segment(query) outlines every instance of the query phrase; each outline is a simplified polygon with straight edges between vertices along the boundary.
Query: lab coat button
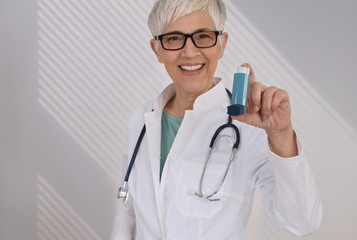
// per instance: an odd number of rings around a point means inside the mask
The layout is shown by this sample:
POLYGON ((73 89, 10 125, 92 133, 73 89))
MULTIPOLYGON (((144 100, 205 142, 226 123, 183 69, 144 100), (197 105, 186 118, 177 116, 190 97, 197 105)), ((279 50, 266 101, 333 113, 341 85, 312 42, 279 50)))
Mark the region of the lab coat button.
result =
POLYGON ((175 153, 171 153, 171 159, 175 160, 176 158, 177 160, 177 154, 175 153))

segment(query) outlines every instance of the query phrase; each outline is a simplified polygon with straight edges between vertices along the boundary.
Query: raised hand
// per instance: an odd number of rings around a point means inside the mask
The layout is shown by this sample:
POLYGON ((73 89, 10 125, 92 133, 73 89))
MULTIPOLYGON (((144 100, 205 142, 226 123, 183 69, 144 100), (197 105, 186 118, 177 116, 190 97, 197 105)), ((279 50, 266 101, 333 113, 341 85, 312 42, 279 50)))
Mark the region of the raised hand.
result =
POLYGON ((259 82, 256 82, 254 72, 252 68, 249 64, 246 63, 241 65, 250 68, 250 85, 249 87, 247 113, 237 116, 232 116, 233 119, 264 129, 267 133, 271 149, 274 152, 278 155, 284 157, 291 157, 297 155, 297 149, 294 130, 293 129, 291 121, 291 108, 289 95, 286 91, 273 86, 272 87, 268 87, 259 82))

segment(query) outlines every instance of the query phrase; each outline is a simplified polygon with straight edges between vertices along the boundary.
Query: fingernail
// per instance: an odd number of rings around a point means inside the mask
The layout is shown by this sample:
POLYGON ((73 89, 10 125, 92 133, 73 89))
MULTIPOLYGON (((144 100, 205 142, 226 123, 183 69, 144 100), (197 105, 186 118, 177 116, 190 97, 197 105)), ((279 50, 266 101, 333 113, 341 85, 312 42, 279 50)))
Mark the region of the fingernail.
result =
POLYGON ((263 121, 265 121, 269 118, 268 117, 267 115, 263 115, 262 118, 263 121))
POLYGON ((259 107, 260 106, 256 105, 254 107, 255 112, 258 112, 259 111, 259 107))

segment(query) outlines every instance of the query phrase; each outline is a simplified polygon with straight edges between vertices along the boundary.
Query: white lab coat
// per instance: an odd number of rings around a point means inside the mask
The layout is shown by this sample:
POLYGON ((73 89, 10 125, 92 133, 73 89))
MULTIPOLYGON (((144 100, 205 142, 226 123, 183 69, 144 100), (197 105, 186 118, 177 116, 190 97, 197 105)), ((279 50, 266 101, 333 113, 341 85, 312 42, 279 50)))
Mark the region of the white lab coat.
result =
MULTIPOLYGON (((307 161, 298 142, 299 155, 296 157, 284 159, 270 152, 265 131, 234 120, 240 131, 241 139, 237 154, 222 188, 216 196, 223 200, 216 202, 210 202, 193 195, 192 192, 198 190, 200 180, 210 141, 217 128, 228 121, 227 108, 230 102, 222 82, 215 78, 216 86, 196 99, 192 110, 187 110, 179 130, 167 158, 162 175, 161 184, 159 180, 160 160, 161 116, 163 108, 175 92, 173 84, 166 88, 158 98, 137 111, 130 118, 126 153, 124 157, 123 172, 126 170, 142 127, 145 122, 147 131, 141 145, 129 179, 130 198, 126 206, 119 199, 112 235, 112 240, 157 240, 161 239, 176 240, 191 240, 195 239, 210 240, 244 240, 244 229, 251 211, 255 189, 260 188, 264 205, 270 218, 278 228, 284 229, 300 236, 314 232, 320 225, 322 211, 319 196, 307 161)), ((228 162, 235 137, 233 130, 229 129, 222 133, 216 143, 204 181, 203 188, 205 194, 214 191, 220 182, 228 162)))

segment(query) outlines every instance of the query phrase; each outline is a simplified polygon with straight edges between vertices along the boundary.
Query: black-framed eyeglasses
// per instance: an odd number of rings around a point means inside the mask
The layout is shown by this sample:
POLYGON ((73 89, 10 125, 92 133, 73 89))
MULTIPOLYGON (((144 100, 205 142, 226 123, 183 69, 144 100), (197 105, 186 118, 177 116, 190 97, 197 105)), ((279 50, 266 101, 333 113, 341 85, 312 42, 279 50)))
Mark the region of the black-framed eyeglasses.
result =
POLYGON ((209 48, 215 46, 217 42, 217 37, 222 34, 222 31, 198 31, 191 34, 186 34, 178 32, 167 33, 162 35, 154 36, 155 41, 156 40, 160 40, 163 49, 168 50, 179 50, 183 48, 184 48, 185 44, 186 44, 187 38, 191 38, 192 41, 194 45, 198 48, 209 48))

